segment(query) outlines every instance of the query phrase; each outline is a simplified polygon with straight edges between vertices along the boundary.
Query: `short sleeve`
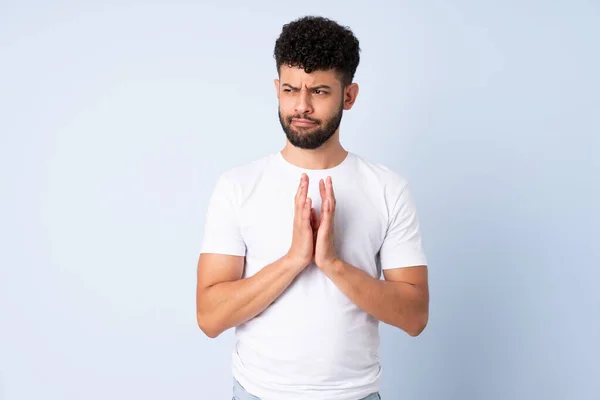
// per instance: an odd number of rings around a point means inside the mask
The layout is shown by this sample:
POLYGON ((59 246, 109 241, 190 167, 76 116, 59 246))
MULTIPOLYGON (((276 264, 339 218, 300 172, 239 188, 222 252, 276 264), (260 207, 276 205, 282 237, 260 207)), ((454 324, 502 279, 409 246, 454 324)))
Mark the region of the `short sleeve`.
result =
POLYGON ((214 253, 232 255, 245 256, 246 251, 246 247, 241 234, 238 220, 237 195, 234 183, 223 175, 220 175, 212 191, 205 220, 203 238, 201 248, 201 253, 214 253))
POLYGON ((427 265, 427 260, 422 245, 422 240, 416 206, 411 190, 406 181, 401 187, 391 189, 388 195, 389 212, 388 227, 380 252, 380 260, 382 270, 420 265, 427 265))

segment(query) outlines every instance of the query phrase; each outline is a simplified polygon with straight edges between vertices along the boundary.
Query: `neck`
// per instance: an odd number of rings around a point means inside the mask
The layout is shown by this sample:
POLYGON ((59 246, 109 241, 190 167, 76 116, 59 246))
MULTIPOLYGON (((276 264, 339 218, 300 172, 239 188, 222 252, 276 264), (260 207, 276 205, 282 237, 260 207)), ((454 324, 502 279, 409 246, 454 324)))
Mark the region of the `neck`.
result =
POLYGON ((316 170, 332 168, 342 163, 346 157, 348 153, 342 146, 339 141, 337 132, 325 143, 317 149, 304 149, 295 147, 287 140, 286 145, 281 152, 282 156, 290 163, 304 169, 312 169, 316 170))

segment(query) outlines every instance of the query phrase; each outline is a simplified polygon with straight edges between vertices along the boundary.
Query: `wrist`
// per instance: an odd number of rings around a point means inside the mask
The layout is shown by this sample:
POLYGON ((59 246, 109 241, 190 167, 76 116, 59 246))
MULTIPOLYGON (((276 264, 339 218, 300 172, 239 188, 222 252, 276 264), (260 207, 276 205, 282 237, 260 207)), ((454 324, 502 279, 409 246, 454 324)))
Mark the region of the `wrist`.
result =
POLYGON ((285 268, 296 271, 298 271, 298 272, 306 267, 306 266, 310 263, 295 256, 291 255, 288 253, 282 257, 282 262, 285 268))
POLYGON ((344 267, 344 262, 340 259, 336 257, 336 258, 331 259, 323 262, 319 266, 320 269, 324 271, 327 275, 335 274, 339 274, 343 271, 344 267))

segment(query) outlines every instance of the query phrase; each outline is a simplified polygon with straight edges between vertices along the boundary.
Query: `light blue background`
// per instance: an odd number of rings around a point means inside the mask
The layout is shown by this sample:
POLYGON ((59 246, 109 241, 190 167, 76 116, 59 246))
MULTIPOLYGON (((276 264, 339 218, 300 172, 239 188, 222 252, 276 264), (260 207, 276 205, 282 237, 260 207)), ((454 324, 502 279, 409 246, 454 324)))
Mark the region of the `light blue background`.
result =
POLYGON ((427 330, 416 339, 388 326, 382 326, 383 399, 487 399, 600 399, 599 223, 600 185, 600 7, 598 1, 414 1, 386 2, 239 2, 54 2, 0 1, 0 155, 1 159, 0 400, 49 399, 228 399, 231 393, 230 354, 233 338, 231 330, 213 341, 203 336, 195 321, 196 265, 209 193, 219 172, 278 150, 285 144, 275 109, 273 44, 283 24, 304 14, 321 14, 351 27, 361 41, 362 59, 355 79, 362 86, 355 108, 344 115, 341 136, 344 147, 397 170, 411 182, 418 204, 430 267, 431 313, 427 330))

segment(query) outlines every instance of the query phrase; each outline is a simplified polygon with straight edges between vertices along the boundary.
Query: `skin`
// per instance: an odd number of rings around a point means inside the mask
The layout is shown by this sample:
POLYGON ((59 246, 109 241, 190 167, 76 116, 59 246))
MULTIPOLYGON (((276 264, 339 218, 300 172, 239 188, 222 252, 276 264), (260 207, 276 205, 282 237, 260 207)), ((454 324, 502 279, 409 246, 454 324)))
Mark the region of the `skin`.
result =
MULTIPOLYGON (((427 326, 429 311, 428 267, 423 265, 383 270, 384 280, 376 279, 338 257, 334 244, 334 222, 336 203, 334 184, 330 177, 318 182, 322 205, 320 219, 312 206, 312 200, 307 196, 309 181, 305 173, 301 175, 296 197, 292 241, 289 252, 251 277, 242 279, 244 257, 215 254, 201 254, 198 262, 197 291, 197 324, 208 337, 216 337, 224 331, 254 318, 280 296, 302 270, 313 260, 322 272, 353 302, 363 310, 381 321, 399 328, 411 336, 418 336, 427 326)), ((360 90, 355 82, 343 88, 335 71, 315 71, 309 74, 300 68, 282 66, 279 78, 274 81, 279 104, 280 119, 287 138, 282 154, 286 161, 306 169, 322 169, 331 168, 341 163, 348 154, 339 142, 339 127, 336 122, 341 110, 351 110, 360 90), (317 123, 312 124, 292 119, 294 115, 317 123), (311 144, 308 148, 296 146, 290 140, 290 136, 295 143, 311 144), (328 139, 315 147, 324 138, 328 139)))
MULTIPOLYGON (((340 106, 344 110, 349 110, 353 107, 359 92, 359 87, 357 83, 353 83, 343 89, 337 74, 333 71, 314 71, 308 75, 304 70, 294 67, 281 66, 280 71, 280 78, 274 81, 277 97, 279 101, 279 113, 286 118, 299 115, 325 122, 339 112, 340 106), (324 86, 325 88, 317 89, 324 86)), ((291 163, 307 169, 323 169, 330 168, 342 162, 348 153, 340 144, 338 127, 329 140, 316 149, 304 149, 294 146, 288 139, 281 154, 291 163)), ((291 129, 296 131, 298 135, 310 135, 320 127, 318 126, 313 127, 295 126, 293 123, 291 129)))

